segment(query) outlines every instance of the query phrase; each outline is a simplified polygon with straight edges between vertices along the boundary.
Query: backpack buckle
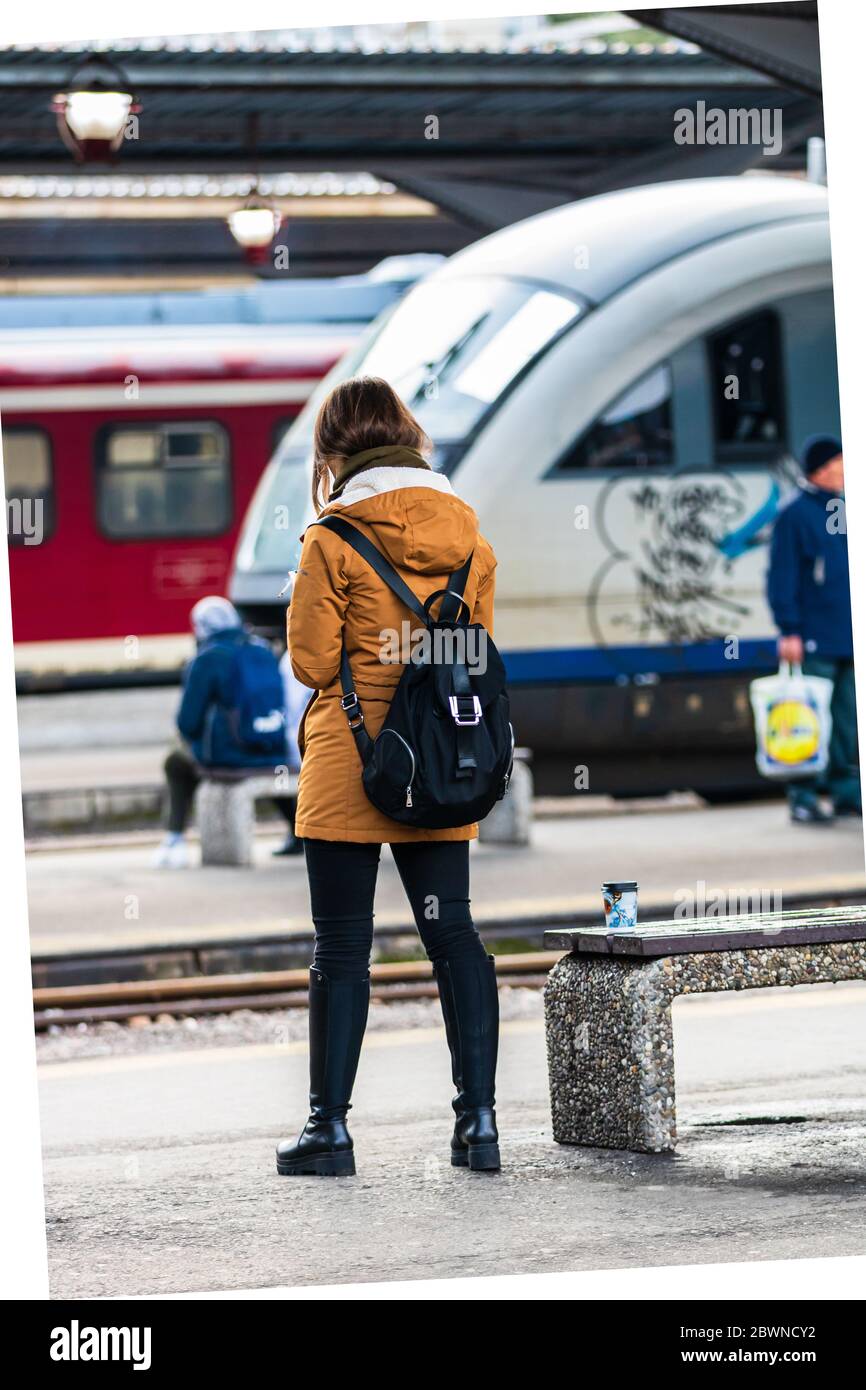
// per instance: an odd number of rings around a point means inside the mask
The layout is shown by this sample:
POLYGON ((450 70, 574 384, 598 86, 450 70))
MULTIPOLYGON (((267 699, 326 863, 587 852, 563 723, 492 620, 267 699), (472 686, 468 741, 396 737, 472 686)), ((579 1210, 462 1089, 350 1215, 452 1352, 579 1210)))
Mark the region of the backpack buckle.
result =
POLYGON ((356 693, 354 690, 340 697, 340 703, 341 707, 348 717, 349 728, 353 730, 360 728, 364 723, 364 716, 356 693))
POLYGON ((458 726, 477 726, 482 719, 482 710, 478 695, 457 695, 451 694, 449 698, 449 707, 451 715, 458 726))

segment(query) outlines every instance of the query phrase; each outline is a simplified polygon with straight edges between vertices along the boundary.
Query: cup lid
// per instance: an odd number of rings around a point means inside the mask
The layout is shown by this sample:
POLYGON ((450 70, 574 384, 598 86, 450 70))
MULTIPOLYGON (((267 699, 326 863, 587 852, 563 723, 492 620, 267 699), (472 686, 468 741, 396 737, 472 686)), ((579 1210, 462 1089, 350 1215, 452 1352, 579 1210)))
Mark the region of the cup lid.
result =
POLYGON ((621 882, 612 881, 601 884, 602 891, 608 890, 621 892, 626 891, 636 891, 638 887, 637 881, 623 881, 621 882))

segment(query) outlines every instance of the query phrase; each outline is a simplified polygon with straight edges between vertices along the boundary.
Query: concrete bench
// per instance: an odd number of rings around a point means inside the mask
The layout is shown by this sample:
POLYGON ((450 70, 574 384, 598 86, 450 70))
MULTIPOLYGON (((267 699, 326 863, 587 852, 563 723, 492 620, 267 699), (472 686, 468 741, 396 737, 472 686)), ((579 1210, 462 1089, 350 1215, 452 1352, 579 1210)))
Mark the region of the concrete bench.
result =
POLYGON ((515 845, 529 845, 531 836, 534 781, 530 766, 531 752, 524 748, 515 748, 512 774, 505 797, 496 803, 491 811, 479 824, 479 842, 515 845))
POLYGON ((606 927, 547 930, 544 934, 545 947, 569 952, 551 969, 544 991, 546 1037, 554 1140, 560 1143, 658 1153, 674 1150, 677 1142, 671 1004, 678 994, 866 979, 866 907, 852 907, 649 923, 632 931, 609 932, 606 927))
POLYGON ((233 771, 205 770, 197 791, 197 820, 200 832, 202 865, 251 866, 256 801, 297 795, 298 776, 281 767, 233 771))

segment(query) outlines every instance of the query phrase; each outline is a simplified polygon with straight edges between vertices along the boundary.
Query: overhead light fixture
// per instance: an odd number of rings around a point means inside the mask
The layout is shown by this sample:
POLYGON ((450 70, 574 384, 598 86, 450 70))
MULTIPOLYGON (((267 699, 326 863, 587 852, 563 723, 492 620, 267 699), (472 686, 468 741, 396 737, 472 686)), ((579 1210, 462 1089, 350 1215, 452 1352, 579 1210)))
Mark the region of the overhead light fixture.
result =
POLYGON ((283 220, 282 215, 274 203, 261 194, 259 186, 260 175, 258 154, 259 140, 259 112, 250 112, 246 119, 247 135, 253 169, 250 190, 244 203, 229 214, 226 220, 232 236, 241 248, 247 262, 254 265, 261 265, 267 260, 269 251, 283 220))
POLYGON ((267 260, 269 250, 282 223, 282 216, 276 207, 253 192, 243 205, 229 214, 227 220, 232 236, 242 249, 246 260, 252 264, 261 264, 267 260))
POLYGON ((54 96, 51 106, 57 117, 58 131, 77 162, 106 162, 111 160, 121 145, 129 116, 138 113, 141 108, 130 91, 126 77, 118 65, 103 54, 92 54, 72 74, 68 90, 54 96))

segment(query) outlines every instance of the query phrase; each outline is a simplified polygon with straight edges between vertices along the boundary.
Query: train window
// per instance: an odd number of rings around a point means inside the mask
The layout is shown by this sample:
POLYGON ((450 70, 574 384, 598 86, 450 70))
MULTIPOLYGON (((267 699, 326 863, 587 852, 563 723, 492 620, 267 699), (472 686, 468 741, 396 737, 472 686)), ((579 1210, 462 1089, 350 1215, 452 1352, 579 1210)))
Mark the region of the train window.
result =
POLYGON ((38 545, 50 536, 54 528, 54 491, 50 441, 43 430, 29 427, 4 428, 2 436, 5 480, 7 533, 10 545, 38 545))
POLYGON ((714 417, 715 456, 719 462, 768 462, 784 452, 786 432, 782 394, 782 367, 779 322, 775 313, 765 309, 738 321, 707 338, 714 417))
POLYGON ((642 377, 622 394, 584 433, 573 447, 555 465, 552 476, 578 469, 605 470, 629 468, 672 467, 674 460, 671 396, 672 382, 670 367, 663 363, 642 377))
POLYGON ((229 445, 225 431, 215 422, 179 422, 110 427, 102 432, 98 446, 98 507, 100 523, 106 535, 118 539, 218 535, 231 525, 232 511, 229 445))

